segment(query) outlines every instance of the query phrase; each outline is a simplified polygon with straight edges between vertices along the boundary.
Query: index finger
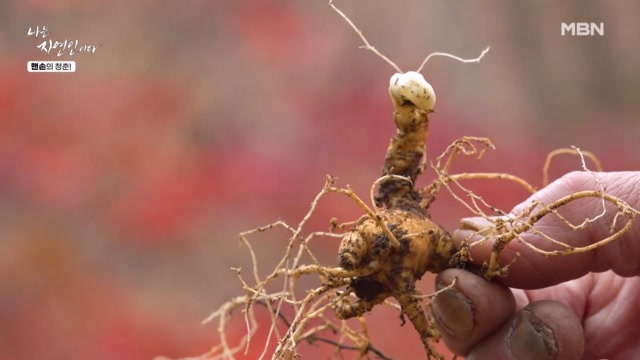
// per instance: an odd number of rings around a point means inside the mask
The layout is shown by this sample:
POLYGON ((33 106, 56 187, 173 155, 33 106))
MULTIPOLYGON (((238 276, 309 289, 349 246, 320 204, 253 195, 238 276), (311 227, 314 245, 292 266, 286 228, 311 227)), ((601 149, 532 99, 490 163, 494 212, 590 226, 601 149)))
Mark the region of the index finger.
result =
MULTIPOLYGON (((614 204, 606 203, 603 210, 602 198, 592 197, 570 202, 560 208, 557 214, 552 213, 541 218, 534 225, 534 231, 524 232, 510 242, 500 253, 500 265, 504 266, 513 262, 509 270, 509 275, 499 281, 508 286, 529 289, 539 288, 549 286, 580 277, 589 272, 597 272, 612 270, 622 276, 640 275, 640 264, 637 260, 640 255, 640 223, 631 223, 629 231, 617 239, 608 244, 586 252, 570 254, 565 256, 545 256, 532 249, 528 244, 542 250, 550 251, 567 249, 551 242, 549 237, 574 248, 588 246, 610 236, 611 225, 616 222, 616 231, 621 229, 628 221, 633 221, 633 217, 616 217, 618 210, 614 204), (574 229, 566 223, 582 224, 587 219, 593 219, 592 223, 586 223, 583 229, 574 229)), ((605 187, 607 194, 629 200, 630 205, 637 208, 640 202, 640 196, 636 190, 640 183, 640 172, 599 173, 598 180, 589 172, 575 172, 566 175, 535 194, 528 200, 515 207, 510 216, 512 219, 536 204, 531 201, 548 204, 565 196, 579 191, 596 189, 600 186, 605 187)), ((478 241, 484 239, 482 232, 474 231, 495 225, 482 217, 464 219, 462 228, 453 233, 453 239, 459 245, 467 238, 471 244, 470 254, 474 263, 481 264, 489 260, 493 249, 494 241, 478 241)))

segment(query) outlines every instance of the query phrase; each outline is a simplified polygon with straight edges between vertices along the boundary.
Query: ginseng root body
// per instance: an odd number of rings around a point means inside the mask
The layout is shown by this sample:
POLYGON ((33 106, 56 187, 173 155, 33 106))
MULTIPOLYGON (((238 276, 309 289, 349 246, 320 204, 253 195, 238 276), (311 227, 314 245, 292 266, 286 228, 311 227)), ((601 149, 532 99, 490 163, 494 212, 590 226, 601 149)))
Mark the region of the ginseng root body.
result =
MULTIPOLYGON (((360 316, 389 297, 397 298, 403 313, 408 317, 420 335, 429 355, 433 355, 427 339, 438 339, 437 331, 430 324, 420 304, 415 284, 427 271, 436 273, 450 267, 449 263, 456 251, 450 236, 441 226, 433 222, 422 203, 423 199, 415 189, 413 184, 423 169, 421 165, 424 156, 430 110, 421 108, 405 97, 393 92, 393 82, 390 92, 395 109, 394 118, 398 130, 388 149, 383 172, 375 202, 378 209, 375 219, 368 215, 359 219, 350 231, 345 234, 339 249, 339 265, 346 270, 355 271, 364 275, 353 278, 350 286, 359 299, 354 302, 345 298, 335 306, 337 317, 344 319, 360 316), (380 225, 386 225, 388 232, 380 225)), ((396 88, 404 85, 396 82, 396 88)))

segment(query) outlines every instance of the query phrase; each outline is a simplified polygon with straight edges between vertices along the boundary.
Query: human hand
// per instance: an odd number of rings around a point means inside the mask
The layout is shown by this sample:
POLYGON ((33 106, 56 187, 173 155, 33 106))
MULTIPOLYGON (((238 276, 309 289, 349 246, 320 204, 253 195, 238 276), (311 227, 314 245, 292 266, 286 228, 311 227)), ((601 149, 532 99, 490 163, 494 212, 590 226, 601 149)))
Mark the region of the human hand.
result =
MULTIPOLYGON (((512 241, 501 254, 502 264, 508 264, 518 252, 522 255, 510 267, 509 276, 491 282, 462 269, 448 269, 437 276, 436 283, 439 288, 449 285, 457 278, 454 287, 439 294, 433 301, 433 312, 444 341, 454 353, 472 359, 631 359, 640 357, 640 224, 635 223, 625 235, 609 244, 588 252, 562 256, 544 257, 517 241, 512 241)), ((588 228, 587 232, 576 232, 564 225, 558 217, 546 216, 534 225, 537 230, 572 246, 585 246, 607 237, 616 211, 608 211, 588 228)), ((593 174, 586 172, 575 172, 566 175, 533 195, 530 199, 515 207, 511 214, 517 214, 527 207, 532 199, 547 203, 577 191, 597 189, 598 185, 593 174)), ((640 209, 640 172, 619 172, 615 173, 597 173, 607 193, 625 200, 634 209, 640 209)), ((566 204, 560 213, 575 225, 602 212, 601 199, 592 198, 566 204)), ((472 262, 480 265, 489 259, 491 244, 471 247, 472 262)), ((526 232, 521 238, 540 248, 549 248, 548 240, 526 232)), ((453 235, 455 241, 459 244, 472 233, 467 230, 458 230, 453 235)), ((482 227, 482 218, 467 220, 475 222, 482 227)))

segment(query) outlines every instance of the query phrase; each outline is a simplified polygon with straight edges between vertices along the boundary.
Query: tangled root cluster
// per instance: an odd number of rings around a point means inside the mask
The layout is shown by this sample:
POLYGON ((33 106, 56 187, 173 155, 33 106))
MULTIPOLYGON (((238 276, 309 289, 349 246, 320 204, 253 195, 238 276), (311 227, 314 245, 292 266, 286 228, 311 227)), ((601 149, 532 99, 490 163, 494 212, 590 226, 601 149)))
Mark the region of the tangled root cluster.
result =
MULTIPOLYGON (((260 358, 291 359, 297 356, 297 346, 302 343, 327 343, 335 346, 337 352, 356 351, 360 357, 373 356, 383 359, 390 359, 370 341, 365 315, 378 305, 391 307, 400 311, 402 319, 408 318, 417 332, 428 358, 444 359, 432 345, 441 339, 430 314, 429 299, 436 294, 424 295, 416 289, 416 282, 427 272, 437 273, 447 268, 463 266, 488 278, 507 275, 509 266, 502 266, 500 260, 501 251, 513 240, 521 241, 540 254, 547 256, 560 256, 592 250, 613 241, 629 230, 638 212, 620 199, 607 194, 602 186, 592 190, 575 193, 548 204, 534 202, 516 217, 509 218, 492 216, 504 212, 492 206, 461 184, 462 180, 487 179, 513 181, 533 193, 536 189, 518 176, 502 173, 472 173, 450 174, 451 165, 457 156, 476 156, 479 160, 493 145, 488 138, 463 137, 452 144, 428 166, 436 175, 436 179, 425 188, 415 188, 416 179, 427 167, 425 151, 430 116, 436 98, 433 90, 420 74, 412 72, 402 74, 399 68, 391 63, 400 72, 392 77, 389 89, 394 110, 394 120, 397 130, 387 150, 382 175, 371 187, 371 208, 347 186, 343 188, 335 186, 335 178, 328 176, 323 188, 313 201, 310 209, 296 228, 281 221, 240 234, 240 241, 247 247, 253 264, 252 281, 246 280, 239 269, 235 269, 245 293, 221 305, 205 322, 217 319, 220 343, 198 359, 230 359, 254 346, 264 349, 260 358), (603 213, 608 202, 617 208, 609 237, 588 246, 575 248, 537 232, 556 246, 556 250, 544 250, 526 242, 521 236, 524 232, 536 232, 533 224, 551 213, 562 218, 557 209, 571 202, 589 197, 602 199, 603 213), (474 215, 485 218, 492 226, 477 230, 484 240, 455 247, 448 232, 430 218, 428 209, 443 188, 474 215), (341 193, 353 199, 365 214, 354 222, 341 224, 332 219, 330 231, 305 234, 303 230, 322 197, 330 193, 341 193), (249 241, 250 235, 267 231, 280 226, 291 234, 282 258, 268 276, 260 277, 258 267, 259 260, 249 241), (342 238, 338 253, 338 267, 321 264, 311 250, 311 240, 318 237, 342 238), (247 332, 239 343, 231 345, 227 339, 227 324, 234 310, 244 313, 247 332), (468 264, 470 248, 486 241, 494 242, 490 260, 480 270, 468 264), (267 309, 271 319, 266 343, 254 344, 250 343, 260 324, 256 319, 256 305, 267 309), (300 277, 317 276, 321 286, 302 292, 297 285, 300 277), (280 291, 272 291, 276 280, 284 282, 280 291), (267 350, 275 339, 277 346, 272 355, 267 354, 267 350), (285 307, 293 313, 292 317, 285 316, 285 307), (357 324, 346 321, 357 317, 357 324), (287 327, 284 333, 278 328, 287 327)), ((565 153, 578 154, 582 162, 582 169, 598 176, 586 168, 585 158, 592 159, 599 171, 601 166, 592 154, 573 148, 559 150, 550 154, 545 165, 543 186, 547 183, 547 170, 552 157, 565 153)), ((366 48, 390 61, 371 46, 345 15, 336 9, 363 39, 366 48)), ((581 224, 564 223, 577 231, 586 227, 596 219, 587 219, 581 224)), ((464 62, 478 62, 486 50, 478 59, 466 60, 440 53, 431 54, 420 67, 433 55, 445 55, 464 62)))
MULTIPOLYGON (((482 157, 493 146, 488 138, 464 137, 454 142, 429 167, 438 175, 430 185, 420 189, 414 188, 415 179, 426 169, 423 160, 430 111, 418 108, 411 102, 396 98, 392 95, 395 110, 394 117, 398 129, 388 149, 383 174, 371 187, 371 208, 348 187, 335 187, 335 178, 328 176, 323 188, 314 200, 308 213, 295 228, 281 221, 240 234, 240 241, 248 248, 253 264, 253 285, 243 278, 240 269, 235 269, 246 293, 225 303, 204 322, 218 319, 220 344, 198 359, 230 359, 254 345, 265 349, 259 358, 291 359, 297 356, 296 348, 302 343, 327 343, 335 346, 336 352, 357 351, 359 357, 372 356, 383 359, 390 359, 370 341, 364 314, 373 310, 377 304, 400 310, 402 320, 407 317, 417 332, 428 358, 444 359, 432 345, 441 339, 431 317, 429 299, 437 294, 423 295, 416 289, 416 282, 427 272, 437 273, 447 268, 463 266, 488 278, 507 275, 509 266, 500 265, 501 252, 511 240, 517 239, 544 256, 560 256, 592 250, 617 239, 630 228, 638 212, 623 201, 606 193, 603 188, 575 193, 548 204, 536 202, 515 218, 494 217, 505 212, 492 206, 461 184, 462 180, 487 179, 513 181, 533 193, 535 188, 517 176, 501 173, 474 173, 448 174, 452 163, 458 155, 482 157), (592 245, 576 248, 539 233, 557 246, 558 250, 544 250, 526 242, 520 235, 533 229, 535 223, 549 214, 560 216, 558 209, 571 202, 588 197, 601 198, 604 214, 606 202, 614 204, 617 209, 610 236, 592 245), (493 226, 476 230, 484 239, 456 249, 448 232, 432 220, 427 210, 443 187, 474 215, 484 217, 493 226), (303 229, 322 197, 330 193, 339 193, 351 197, 366 213, 355 222, 340 224, 332 218, 331 231, 303 234, 303 229), (284 255, 272 272, 266 277, 259 277, 258 258, 249 241, 250 235, 267 231, 276 227, 282 227, 291 233, 284 255), (320 264, 311 249, 311 240, 317 237, 343 238, 338 253, 338 267, 320 264), (232 345, 226 339, 227 323, 233 311, 240 309, 244 314, 247 332, 239 343, 232 345), (468 264, 470 248, 486 241, 494 242, 491 259, 480 270, 468 264), (269 310, 271 321, 266 344, 250 344, 259 325, 256 319, 256 304, 269 310), (297 283, 302 276, 318 276, 322 285, 304 292, 302 298, 297 283), (267 291, 278 279, 285 281, 282 290, 274 292, 267 291), (268 344, 277 340, 277 348, 272 355, 267 354, 268 344), (284 316, 284 306, 293 309, 293 318, 284 316), (278 329, 277 323, 284 324, 287 330, 282 334, 278 329), (358 317, 357 327, 345 320, 358 317), (302 263, 306 256, 312 263, 302 263)), ((570 153, 580 155, 583 170, 598 176, 586 168, 585 159, 590 157, 599 169, 599 162, 592 154, 574 148, 557 150, 549 155, 544 171, 545 184, 550 161, 557 154, 570 153)), ((596 219, 586 219, 580 224, 564 223, 575 231, 584 228, 596 219)))

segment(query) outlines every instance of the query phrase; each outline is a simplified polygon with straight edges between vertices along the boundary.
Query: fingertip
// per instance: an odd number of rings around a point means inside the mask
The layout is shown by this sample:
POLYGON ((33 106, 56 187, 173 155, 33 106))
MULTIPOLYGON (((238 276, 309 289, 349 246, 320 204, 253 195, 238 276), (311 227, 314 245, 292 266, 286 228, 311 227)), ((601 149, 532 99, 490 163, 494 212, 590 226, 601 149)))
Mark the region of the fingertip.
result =
POLYGON ((464 241, 474 242, 474 240, 478 240, 487 235, 488 235, 495 225, 493 221, 488 218, 482 217, 469 217, 461 219, 459 228, 454 231, 453 235, 454 242, 459 246, 464 241))
POLYGON ((501 216, 495 217, 473 217, 461 218, 460 227, 452 233, 452 238, 456 247, 461 248, 466 243, 470 248, 472 259, 477 259, 476 263, 480 264, 484 261, 489 259, 493 245, 493 241, 484 241, 495 229, 498 223, 508 218, 501 216))
POLYGON ((559 302, 547 300, 542 300, 531 304, 524 309, 531 313, 531 322, 538 332, 542 332, 548 329, 555 340, 557 348, 557 354, 556 359, 571 359, 582 358, 584 350, 584 331, 581 321, 572 309, 566 305, 559 302))
POLYGON ((504 357, 522 360, 534 359, 547 360, 577 359, 582 357, 584 350, 584 332, 580 320, 570 308, 558 302, 546 300, 530 304, 519 312, 497 332, 477 345, 469 354, 468 359, 500 358, 504 357))
POLYGON ((450 289, 445 290, 435 297, 432 304, 433 313, 437 325, 440 329, 444 341, 452 352, 464 356, 476 343, 501 326, 515 311, 515 301, 509 289, 505 287, 489 282, 478 276, 460 269, 449 269, 439 274, 436 278, 437 287, 445 288, 456 282, 450 289))

